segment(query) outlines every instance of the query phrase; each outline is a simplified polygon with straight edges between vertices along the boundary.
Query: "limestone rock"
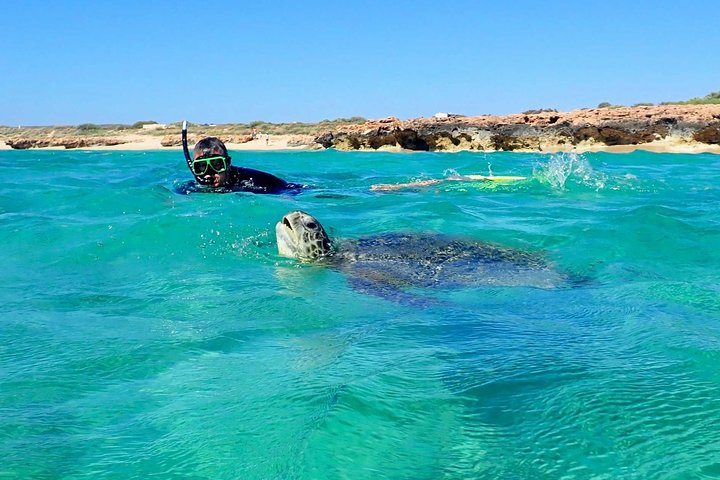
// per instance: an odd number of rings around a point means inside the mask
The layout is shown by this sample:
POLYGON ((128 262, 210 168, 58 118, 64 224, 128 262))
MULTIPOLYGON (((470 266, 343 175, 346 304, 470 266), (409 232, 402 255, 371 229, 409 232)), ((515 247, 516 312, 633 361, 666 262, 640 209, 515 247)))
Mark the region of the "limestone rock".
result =
POLYGON ((554 110, 534 110, 512 115, 467 117, 454 115, 401 121, 393 116, 359 125, 350 125, 316 136, 315 141, 323 147, 347 150, 396 148, 410 150, 452 151, 463 150, 492 151, 560 151, 588 145, 613 147, 622 146, 645 145, 670 138, 685 142, 712 145, 720 145, 720 105, 661 105, 616 108, 586 109, 569 112, 558 112, 554 110))

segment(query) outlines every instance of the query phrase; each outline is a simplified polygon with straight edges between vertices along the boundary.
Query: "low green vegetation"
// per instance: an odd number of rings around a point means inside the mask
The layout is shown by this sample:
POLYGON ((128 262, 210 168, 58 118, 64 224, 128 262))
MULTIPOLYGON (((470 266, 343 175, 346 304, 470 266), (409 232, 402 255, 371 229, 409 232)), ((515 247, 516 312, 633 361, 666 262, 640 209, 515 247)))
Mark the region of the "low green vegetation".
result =
MULTIPOLYGON (((352 117, 350 118, 340 118, 332 120, 326 119, 316 123, 289 122, 287 123, 275 123, 257 120, 247 123, 210 125, 206 124, 199 124, 188 122, 188 129, 195 134, 220 135, 250 135, 254 129, 259 134, 284 135, 314 135, 325 132, 335 130, 341 126, 351 124, 361 124, 367 121, 364 117, 352 117)), ((181 122, 167 125, 171 129, 175 128, 180 129, 181 122)))
MULTIPOLYGON (((714 104, 720 104, 720 91, 716 92, 712 92, 704 97, 701 98, 697 97, 682 101, 671 101, 661 102, 660 105, 691 105, 714 104)), ((596 108, 617 108, 624 107, 624 105, 614 105, 609 102, 601 102, 596 108)), ((656 104, 643 102, 634 104, 633 107, 648 106, 653 106, 656 104)))
POLYGON ((716 92, 712 92, 704 97, 700 98, 698 97, 692 98, 686 101, 664 102, 661 104, 666 105, 676 104, 687 105, 691 105, 714 104, 720 104, 720 91, 716 92))
POLYGON ((135 129, 139 129, 143 128, 144 125, 158 124, 158 122, 151 120, 147 120, 143 121, 140 121, 136 122, 129 127, 130 128, 135 129))
POLYGON ((81 124, 76 127, 76 130, 80 133, 93 133, 104 129, 100 125, 89 123, 84 123, 86 124, 81 124))
POLYGON ((608 102, 600 102, 602 103, 598 104, 597 108, 621 108, 625 106, 623 105, 614 105, 608 102))
POLYGON ((557 109, 549 108, 544 108, 540 109, 532 109, 521 112, 525 115, 535 114, 548 113, 557 113, 558 111, 557 109))
MULTIPOLYGON (((74 126, 22 126, 16 127, 0 126, 0 138, 15 138, 34 139, 50 137, 93 136, 112 137, 127 134, 130 129, 133 135, 152 136, 163 136, 170 135, 180 132, 182 122, 168 123, 164 129, 143 129, 143 125, 155 124, 159 122, 149 120, 137 121, 131 125, 123 124, 97 124, 87 123, 74 126)), ((342 125, 366 123, 366 119, 361 117, 326 119, 316 123, 303 123, 299 122, 277 123, 261 121, 255 121, 247 123, 227 124, 206 124, 188 123, 190 132, 195 135, 219 136, 224 135, 243 136, 252 134, 253 129, 259 134, 282 135, 316 135, 337 129, 342 125)))

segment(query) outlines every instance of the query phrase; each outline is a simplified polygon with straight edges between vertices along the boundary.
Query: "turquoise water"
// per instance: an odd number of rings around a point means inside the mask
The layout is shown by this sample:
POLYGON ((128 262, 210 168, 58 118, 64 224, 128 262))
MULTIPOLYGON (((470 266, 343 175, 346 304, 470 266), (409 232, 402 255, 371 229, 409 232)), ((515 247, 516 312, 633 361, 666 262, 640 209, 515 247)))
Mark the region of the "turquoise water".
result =
POLYGON ((0 460, 0 478, 355 479, 720 478, 720 194, 720 156, 637 153, 568 155, 455 153, 234 152, 234 162, 316 186, 295 196, 266 196, 241 193, 180 195, 174 190, 191 177, 179 152, 0 151, 3 180, 0 184, 0 460), (591 279, 579 288, 551 290, 519 287, 482 287, 412 292, 441 302, 421 309, 353 290, 341 272, 277 257, 273 226, 285 212, 305 209, 321 220, 333 236, 349 238, 390 231, 441 232, 542 253, 559 267, 591 279), (529 175, 530 180, 514 184, 449 183, 392 193, 370 192, 370 185, 436 178, 455 172, 485 174, 529 175))

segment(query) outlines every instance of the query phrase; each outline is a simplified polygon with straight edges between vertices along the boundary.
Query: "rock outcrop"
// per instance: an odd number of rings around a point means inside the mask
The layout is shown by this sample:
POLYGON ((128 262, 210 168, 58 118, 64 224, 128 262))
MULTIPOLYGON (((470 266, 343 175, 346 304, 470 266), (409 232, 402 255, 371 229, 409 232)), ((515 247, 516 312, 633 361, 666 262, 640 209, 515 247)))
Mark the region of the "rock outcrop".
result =
POLYGON ((487 116, 469 117, 452 115, 403 121, 393 117, 340 128, 336 131, 321 134, 315 140, 324 147, 345 150, 363 150, 396 149, 430 151, 536 151, 601 150, 612 147, 657 145, 664 142, 674 144, 720 146, 720 105, 663 105, 611 108, 587 109, 570 112, 536 111, 504 116, 487 116))

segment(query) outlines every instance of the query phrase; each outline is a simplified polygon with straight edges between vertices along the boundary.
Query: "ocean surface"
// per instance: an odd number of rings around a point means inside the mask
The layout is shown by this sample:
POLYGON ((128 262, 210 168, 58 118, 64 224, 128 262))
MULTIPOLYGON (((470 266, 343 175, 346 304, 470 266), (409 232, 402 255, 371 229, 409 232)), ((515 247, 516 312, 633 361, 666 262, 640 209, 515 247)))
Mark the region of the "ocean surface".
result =
POLYGON ((720 156, 709 154, 594 154, 283 152, 233 152, 233 162, 312 186, 296 195, 177 193, 191 177, 180 152, 0 151, 0 306, 0 478, 39 479, 683 479, 720 478, 720 156), (497 287, 409 288, 407 293, 429 301, 415 305, 357 290, 345 273, 323 266, 304 264, 276 255, 274 225, 286 212, 299 209, 315 215, 338 241, 388 232, 443 233, 538 253, 561 269, 588 280, 568 288, 497 287), (440 178, 453 174, 525 175, 528 180, 510 184, 454 182, 387 193, 369 191, 372 184, 440 178))

